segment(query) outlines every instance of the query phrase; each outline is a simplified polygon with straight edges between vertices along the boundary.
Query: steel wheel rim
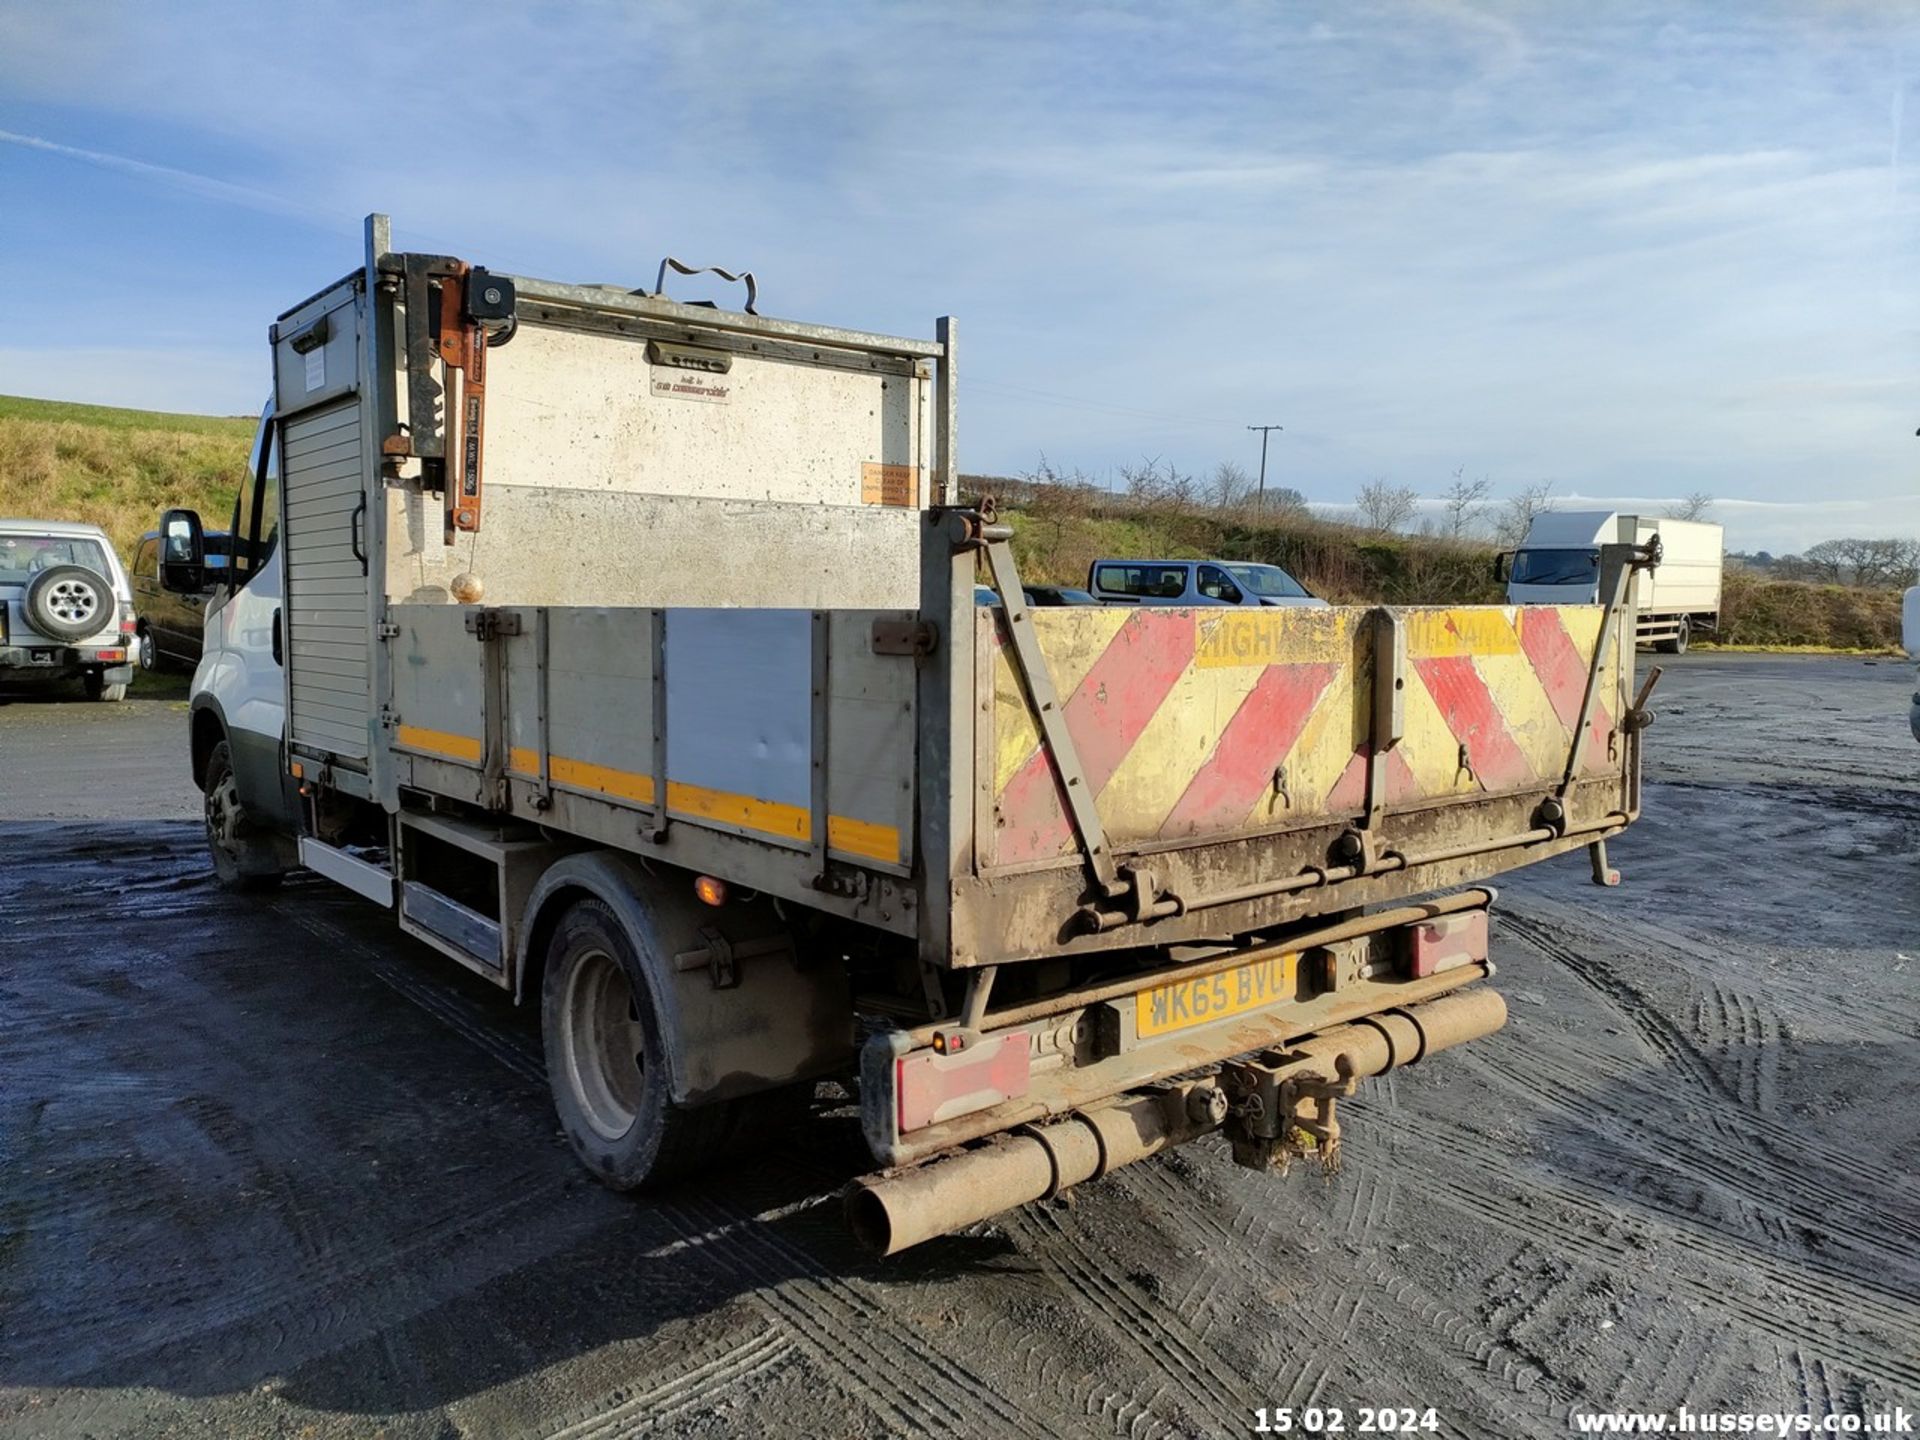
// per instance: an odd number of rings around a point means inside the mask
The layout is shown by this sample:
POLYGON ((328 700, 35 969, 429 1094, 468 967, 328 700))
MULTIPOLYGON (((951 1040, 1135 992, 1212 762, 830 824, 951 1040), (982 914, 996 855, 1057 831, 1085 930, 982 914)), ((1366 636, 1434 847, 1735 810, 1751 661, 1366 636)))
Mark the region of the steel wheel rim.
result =
POLYGON ((229 771, 217 785, 212 787, 206 792, 204 804, 208 837, 211 847, 230 859, 236 858, 234 844, 238 810, 237 782, 229 771))
POLYGON ((92 585, 84 581, 61 580, 49 587, 46 605, 49 613, 62 622, 69 624, 80 624, 91 620, 98 612, 99 600, 92 585))
POLYGON ((638 1001, 623 967, 607 951, 596 949, 580 957, 569 974, 563 1005, 565 1076, 575 1102, 594 1133, 611 1142, 630 1132, 639 1114, 644 1088, 644 1034, 638 1014, 638 1001))

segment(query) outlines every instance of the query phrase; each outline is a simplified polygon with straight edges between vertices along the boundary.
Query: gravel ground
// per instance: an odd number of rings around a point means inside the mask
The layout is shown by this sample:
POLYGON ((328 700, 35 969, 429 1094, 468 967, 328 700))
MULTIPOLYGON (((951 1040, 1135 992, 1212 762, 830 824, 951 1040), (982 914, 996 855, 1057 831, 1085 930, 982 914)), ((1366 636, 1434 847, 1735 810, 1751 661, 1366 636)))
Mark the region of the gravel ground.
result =
POLYGON ((1036 1207, 881 1264, 855 1251, 830 1197, 865 1161, 852 1122, 831 1112, 752 1170, 638 1201, 585 1181, 556 1132, 530 1019, 324 881, 297 878, 264 902, 223 896, 207 880, 179 749, 181 714, 166 704, 0 708, 0 1016, 0 1432, 12 1436, 546 1436, 1247 1434, 1258 1406, 1365 1405, 1433 1407, 1444 1435, 1563 1435, 1576 1408, 1775 1410, 1816 1415, 1920 1405, 1920 758, 1906 727, 1909 667, 1853 660, 1694 655, 1671 665, 1656 702, 1645 820, 1613 848, 1626 885, 1594 890, 1577 855, 1508 879, 1496 943, 1513 1019, 1501 1035, 1374 1083, 1351 1107, 1343 1173, 1268 1179, 1234 1168, 1211 1140, 1082 1188, 1073 1207, 1036 1207))

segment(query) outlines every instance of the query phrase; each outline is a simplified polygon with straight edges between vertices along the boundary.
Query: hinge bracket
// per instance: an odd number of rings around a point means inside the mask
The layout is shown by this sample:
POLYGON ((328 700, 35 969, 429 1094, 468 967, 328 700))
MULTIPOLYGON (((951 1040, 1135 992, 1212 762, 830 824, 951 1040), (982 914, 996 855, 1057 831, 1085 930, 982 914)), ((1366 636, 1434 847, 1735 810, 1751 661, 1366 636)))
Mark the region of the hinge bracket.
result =
POLYGON ((519 636, 522 632, 520 616, 517 612, 495 608, 481 608, 468 611, 465 616, 465 630, 483 642, 502 636, 519 636))

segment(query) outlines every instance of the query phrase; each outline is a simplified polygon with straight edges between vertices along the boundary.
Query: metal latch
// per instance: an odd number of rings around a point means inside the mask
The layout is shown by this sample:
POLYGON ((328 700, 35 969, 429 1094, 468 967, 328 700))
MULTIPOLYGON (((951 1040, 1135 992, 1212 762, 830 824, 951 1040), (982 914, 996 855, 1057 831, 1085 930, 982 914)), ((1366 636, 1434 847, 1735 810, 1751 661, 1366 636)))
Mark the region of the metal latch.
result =
POLYGON ((522 633, 521 620, 518 612, 496 608, 481 608, 468 611, 465 616, 465 630, 483 642, 502 636, 517 636, 522 633))
POLYGON ((903 656, 920 658, 932 654, 937 644, 937 631, 932 623, 920 620, 876 619, 872 626, 872 650, 875 655, 903 656))

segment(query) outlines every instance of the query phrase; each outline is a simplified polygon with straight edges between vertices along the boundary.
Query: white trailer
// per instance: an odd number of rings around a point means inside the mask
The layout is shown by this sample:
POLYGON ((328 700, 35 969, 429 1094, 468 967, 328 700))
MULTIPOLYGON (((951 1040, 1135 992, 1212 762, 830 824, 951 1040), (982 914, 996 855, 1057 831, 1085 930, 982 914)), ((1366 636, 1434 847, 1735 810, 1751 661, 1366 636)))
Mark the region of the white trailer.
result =
POLYGON ((1634 572, 1629 599, 1636 612, 1636 639, 1666 653, 1684 653, 1696 631, 1717 629, 1721 603, 1724 543, 1721 525, 1598 511, 1549 512, 1535 518, 1519 550, 1500 554, 1495 575, 1506 582, 1509 604, 1593 604, 1599 600, 1602 546, 1617 544, 1645 546, 1658 537, 1662 557, 1655 568, 1634 572))

